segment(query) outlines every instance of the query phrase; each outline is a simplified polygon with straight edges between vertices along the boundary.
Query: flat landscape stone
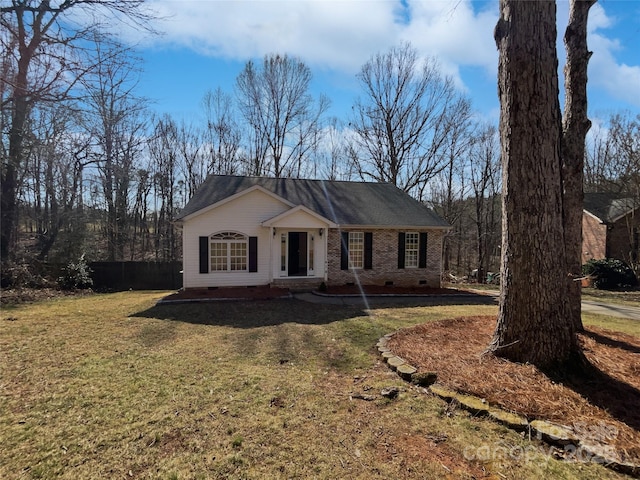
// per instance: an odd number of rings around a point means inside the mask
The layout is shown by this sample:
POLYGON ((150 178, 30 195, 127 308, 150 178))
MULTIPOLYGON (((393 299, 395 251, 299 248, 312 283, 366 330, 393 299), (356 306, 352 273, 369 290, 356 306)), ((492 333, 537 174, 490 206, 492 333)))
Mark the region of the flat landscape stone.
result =
POLYGON ((397 367, 406 363, 406 361, 400 357, 394 356, 387 359, 387 363, 391 366, 393 367, 397 367))
POLYGON ((578 444, 578 439, 570 428, 566 427, 542 420, 533 420, 529 425, 542 439, 548 442, 563 445, 574 444, 578 444))
POLYGON ((410 377, 413 374, 417 371, 417 369, 411 365, 406 363, 402 364, 397 367, 397 372, 404 376, 405 375, 410 377))
POLYGON ((431 392, 442 398, 449 399, 453 399, 458 393, 438 384, 434 384, 429 387, 431 392))
POLYGON ((509 412, 502 410, 498 408, 490 407, 488 411, 488 415, 495 420, 501 423, 510 428, 517 430, 523 430, 530 425, 525 417, 509 412))
POLYGON ((463 408, 468 411, 477 415, 485 415, 488 413, 489 405, 481 399, 473 396, 461 394, 457 394, 454 398, 458 401, 463 408))

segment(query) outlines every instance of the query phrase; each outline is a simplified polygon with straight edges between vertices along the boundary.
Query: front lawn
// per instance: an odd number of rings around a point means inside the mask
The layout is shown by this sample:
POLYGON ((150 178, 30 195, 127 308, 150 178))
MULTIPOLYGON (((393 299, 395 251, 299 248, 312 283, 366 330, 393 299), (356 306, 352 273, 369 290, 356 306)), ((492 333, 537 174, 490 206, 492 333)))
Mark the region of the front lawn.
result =
POLYGON ((561 462, 544 453, 549 449, 489 420, 475 417, 401 381, 382 361, 374 347, 378 337, 400 328, 441 319, 469 315, 496 315, 496 306, 460 306, 380 308, 368 313, 354 307, 322 306, 291 300, 153 306, 162 292, 124 292, 3 307, 0 319, 0 478, 400 478, 624 478, 600 465, 561 462), (380 396, 381 389, 396 386, 402 391, 396 400, 380 396), (492 454, 479 459, 477 453, 488 446, 492 454))

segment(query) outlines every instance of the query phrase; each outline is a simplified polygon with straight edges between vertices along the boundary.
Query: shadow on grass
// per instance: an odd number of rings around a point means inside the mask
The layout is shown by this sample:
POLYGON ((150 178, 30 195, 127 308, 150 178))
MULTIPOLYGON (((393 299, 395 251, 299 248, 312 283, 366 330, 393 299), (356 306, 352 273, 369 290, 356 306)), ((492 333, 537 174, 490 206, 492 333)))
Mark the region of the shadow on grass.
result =
MULTIPOLYGON (((640 432, 640 390, 634 386, 610 375, 600 369, 595 365, 584 358, 580 367, 568 369, 563 372, 546 373, 551 379, 566 386, 582 396, 590 403, 606 411, 613 417, 640 432)), ((611 346, 628 350, 636 347, 593 332, 587 332, 587 334, 603 345, 611 346)))
MULTIPOLYGON (((480 294, 471 294, 459 295, 416 296, 408 296, 404 297, 400 296, 367 296, 367 303, 371 309, 397 306, 400 307, 416 307, 468 305, 496 305, 498 301, 497 298, 480 294)), ((354 298, 353 302, 361 305, 365 302, 360 298, 354 298)))
POLYGON ((596 332, 589 330, 585 330, 582 334, 591 338, 597 342, 601 344, 631 352, 632 353, 640 353, 640 347, 620 340, 611 338, 596 332))
POLYGON ((271 300, 231 301, 217 302, 156 305, 146 310, 131 315, 131 317, 150 318, 206 325, 224 326, 247 329, 291 323, 315 325, 322 325, 358 317, 367 316, 366 312, 357 306, 327 305, 319 305, 291 299, 271 300))

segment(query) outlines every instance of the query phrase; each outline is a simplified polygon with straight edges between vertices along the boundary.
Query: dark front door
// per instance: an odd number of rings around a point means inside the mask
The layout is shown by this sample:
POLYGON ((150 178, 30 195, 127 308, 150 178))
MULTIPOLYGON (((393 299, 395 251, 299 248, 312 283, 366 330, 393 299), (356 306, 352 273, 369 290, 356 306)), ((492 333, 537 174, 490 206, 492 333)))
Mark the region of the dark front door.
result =
POLYGON ((288 276, 307 276, 307 232, 289 232, 288 243, 288 276))

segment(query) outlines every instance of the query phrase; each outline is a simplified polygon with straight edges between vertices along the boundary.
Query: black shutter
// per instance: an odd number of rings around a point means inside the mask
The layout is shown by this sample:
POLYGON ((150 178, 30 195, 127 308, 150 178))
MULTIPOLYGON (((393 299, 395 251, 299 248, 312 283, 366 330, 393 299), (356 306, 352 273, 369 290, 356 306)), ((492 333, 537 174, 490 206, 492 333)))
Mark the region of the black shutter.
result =
POLYGON ((419 235, 419 268, 426 268, 427 264, 427 232, 421 232, 419 235))
POLYGON ((372 232, 364 232, 364 269, 373 269, 372 262, 372 232))
POLYGON ((209 272, 209 237, 205 236, 199 236, 199 273, 205 274, 209 272))
POLYGON ((341 232, 341 270, 348 270, 349 266, 349 261, 348 246, 349 236, 348 232, 341 232))
POLYGON ((405 233, 403 232, 399 232, 398 235, 398 268, 400 269, 404 269, 405 267, 405 233))
POLYGON ((258 264, 257 260, 258 256, 258 237, 249 237, 249 272, 258 272, 258 264))

